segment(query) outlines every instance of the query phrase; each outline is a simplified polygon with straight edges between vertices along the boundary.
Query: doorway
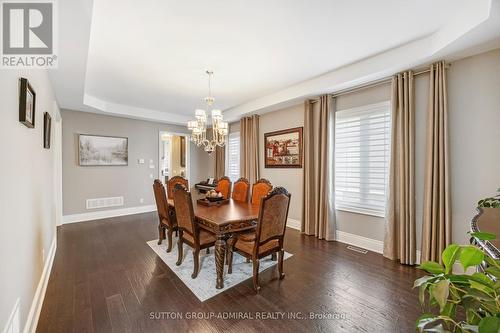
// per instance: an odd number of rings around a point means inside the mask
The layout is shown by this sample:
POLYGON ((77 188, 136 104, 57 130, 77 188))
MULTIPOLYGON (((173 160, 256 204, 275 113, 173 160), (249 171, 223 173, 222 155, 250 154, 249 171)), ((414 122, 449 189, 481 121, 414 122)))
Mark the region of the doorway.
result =
POLYGON ((159 179, 165 184, 171 178, 175 176, 180 176, 190 180, 190 161, 189 146, 188 142, 189 138, 187 134, 160 131, 159 136, 159 179))

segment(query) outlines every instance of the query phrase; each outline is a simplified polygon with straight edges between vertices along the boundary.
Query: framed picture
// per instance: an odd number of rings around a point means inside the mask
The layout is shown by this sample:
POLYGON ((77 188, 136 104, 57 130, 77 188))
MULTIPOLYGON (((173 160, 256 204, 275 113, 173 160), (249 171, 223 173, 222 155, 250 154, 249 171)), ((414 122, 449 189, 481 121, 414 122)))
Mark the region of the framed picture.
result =
POLYGON ((79 134, 79 166, 128 166, 128 138, 122 137, 101 136, 95 135, 87 135, 79 134))
POLYGON ((180 136, 180 166, 182 167, 186 167, 186 140, 185 136, 180 136))
POLYGON ((51 139, 51 117, 49 113, 45 111, 44 116, 44 145, 43 145, 45 149, 50 149, 51 139))
POLYGON ((265 168, 301 168, 303 159, 303 127, 298 127, 264 134, 265 148, 265 168))
POLYGON ((36 96, 35 92, 26 78, 21 78, 20 81, 19 104, 19 121, 29 128, 35 128, 35 116, 36 96))

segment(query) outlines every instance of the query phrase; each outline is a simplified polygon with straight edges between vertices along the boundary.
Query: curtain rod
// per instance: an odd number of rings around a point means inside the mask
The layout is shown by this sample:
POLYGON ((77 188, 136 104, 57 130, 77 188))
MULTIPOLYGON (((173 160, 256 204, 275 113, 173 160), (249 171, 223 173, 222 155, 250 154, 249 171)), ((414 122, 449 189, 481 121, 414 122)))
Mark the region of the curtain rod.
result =
MULTIPOLYGON (((386 84, 391 82, 393 76, 389 76, 391 77, 388 77, 377 80, 356 86, 342 90, 340 90, 336 92, 331 94, 332 97, 336 97, 352 93, 369 88, 386 84)), ((414 72, 414 76, 417 76, 431 72, 429 68, 425 69, 414 72)), ((315 103, 319 101, 319 99, 314 99, 309 101, 312 103, 315 103)), ((445 69, 449 68, 452 64, 446 64, 445 69)))

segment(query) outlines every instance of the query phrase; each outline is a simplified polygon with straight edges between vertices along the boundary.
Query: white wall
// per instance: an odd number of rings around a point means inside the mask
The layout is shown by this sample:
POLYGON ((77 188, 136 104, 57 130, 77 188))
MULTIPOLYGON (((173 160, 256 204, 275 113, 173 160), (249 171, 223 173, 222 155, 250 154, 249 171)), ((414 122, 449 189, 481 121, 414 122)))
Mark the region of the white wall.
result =
POLYGON ((55 184, 59 181, 55 179, 56 153, 59 144, 54 134, 58 118, 54 95, 46 71, 42 70, 19 71, 15 70, 0 70, 0 151, 2 158, 0 165, 0 257, 0 330, 4 329, 15 303, 19 298, 21 329, 26 321, 34 298, 51 245, 55 239, 55 230, 58 206, 55 200, 60 197, 55 184), (28 128, 18 121, 19 77, 27 78, 36 92, 36 106, 35 129, 28 128), (46 110, 51 114, 53 123, 52 148, 48 150, 43 148, 43 114, 46 110))

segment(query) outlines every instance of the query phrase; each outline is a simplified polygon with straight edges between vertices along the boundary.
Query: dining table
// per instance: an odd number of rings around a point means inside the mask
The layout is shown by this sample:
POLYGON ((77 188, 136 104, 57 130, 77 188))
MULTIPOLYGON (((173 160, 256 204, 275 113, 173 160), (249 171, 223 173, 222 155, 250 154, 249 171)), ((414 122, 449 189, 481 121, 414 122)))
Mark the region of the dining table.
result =
MULTIPOLYGON (((259 205, 255 205, 249 202, 238 201, 230 199, 225 203, 209 206, 198 203, 198 196, 193 196, 193 206, 196 223, 200 227, 216 235, 215 250, 216 278, 216 288, 220 289, 224 287, 223 277, 224 273, 224 267, 226 252, 226 242, 232 233, 247 230, 251 230, 256 228, 259 211, 259 205)), ((173 199, 168 199, 168 205, 175 209, 175 204, 173 199)))

